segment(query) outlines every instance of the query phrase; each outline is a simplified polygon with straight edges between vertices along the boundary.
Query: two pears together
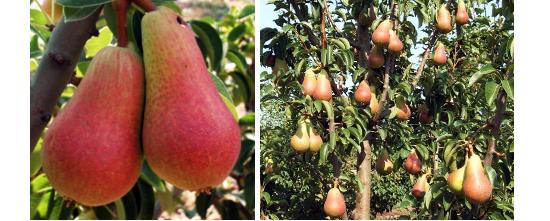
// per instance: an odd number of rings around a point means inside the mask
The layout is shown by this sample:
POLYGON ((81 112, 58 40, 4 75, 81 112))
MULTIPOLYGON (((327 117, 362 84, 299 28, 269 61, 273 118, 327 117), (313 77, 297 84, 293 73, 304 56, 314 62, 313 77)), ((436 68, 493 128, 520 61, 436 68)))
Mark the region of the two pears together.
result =
POLYGON ((87 206, 96 206, 106 204, 118 199, 128 192, 138 179, 142 164, 141 145, 143 144, 144 158, 159 177, 180 188, 191 190, 198 190, 219 185, 231 171, 240 151, 240 128, 220 96, 207 69, 191 28, 172 10, 161 6, 157 10, 147 13, 142 20, 144 75, 140 57, 129 48, 111 47, 104 48, 93 59, 83 80, 72 98, 62 110, 46 132, 42 156, 44 171, 53 187, 62 195, 87 206))

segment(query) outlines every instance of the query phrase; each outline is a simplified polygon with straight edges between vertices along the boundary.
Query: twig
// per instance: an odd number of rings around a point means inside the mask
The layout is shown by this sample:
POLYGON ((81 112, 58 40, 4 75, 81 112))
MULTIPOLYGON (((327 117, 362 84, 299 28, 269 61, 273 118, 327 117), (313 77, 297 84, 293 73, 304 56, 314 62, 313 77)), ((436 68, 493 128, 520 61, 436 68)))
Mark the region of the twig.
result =
POLYGON ((63 17, 54 30, 43 57, 36 72, 31 78, 30 99, 30 147, 31 153, 43 130, 49 121, 52 115, 52 111, 56 104, 59 97, 69 81, 73 74, 74 69, 78 62, 85 42, 93 35, 97 35, 98 32, 95 26, 101 7, 86 18, 81 20, 66 23, 63 17))
POLYGON ((433 45, 436 39, 438 32, 437 30, 434 30, 434 32, 431 37, 426 48, 422 59, 418 68, 412 84, 412 86, 413 90, 416 86, 419 80, 424 69, 424 67, 430 52, 433 45))

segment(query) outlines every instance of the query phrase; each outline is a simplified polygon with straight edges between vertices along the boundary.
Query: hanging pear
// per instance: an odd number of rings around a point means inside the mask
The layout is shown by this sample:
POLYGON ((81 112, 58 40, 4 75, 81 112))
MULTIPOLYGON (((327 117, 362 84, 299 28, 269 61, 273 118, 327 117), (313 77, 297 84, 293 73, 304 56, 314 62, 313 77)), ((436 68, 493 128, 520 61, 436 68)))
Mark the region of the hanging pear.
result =
POLYGON ((140 142, 140 135, 144 89, 144 79, 141 59, 131 48, 107 47, 98 52, 92 60, 83 79, 72 97, 59 113, 45 134, 42 156, 43 169, 53 187, 63 196, 87 206, 97 206, 107 204, 124 196, 134 185, 140 173, 142 160, 140 142))
POLYGON ((371 89, 371 98, 369 106, 371 114, 374 115, 376 115, 380 110, 378 101, 376 97, 376 95, 371 89))
POLYGON ((492 192, 492 185, 489 179, 486 174, 480 158, 474 153, 467 161, 465 170, 464 174, 463 191, 464 195, 468 201, 475 204, 479 204, 483 203, 487 201, 491 198, 492 192))
POLYGON ((318 77, 317 82, 317 84, 313 93, 313 97, 317 100, 321 100, 330 101, 332 98, 332 92, 330 80, 328 79, 328 75, 326 71, 325 70, 321 70, 321 72, 318 77))
POLYGON ((372 47, 367 59, 367 65, 373 69, 382 67, 383 66, 385 61, 384 56, 384 50, 382 47, 375 45, 372 47))
POLYGON ((412 195, 416 198, 419 199, 423 197, 426 192, 430 187, 428 182, 427 181, 427 174, 422 174, 417 180, 417 181, 413 187, 412 191, 412 195))
POLYGON ((314 133, 309 133, 311 134, 310 139, 310 143, 309 150, 314 153, 320 152, 319 151, 323 143, 322 137, 320 135, 313 132, 314 133))
POLYGON ((408 106, 405 102, 399 102, 401 103, 397 104, 398 111, 396 117, 400 120, 405 120, 409 119, 409 118, 411 114, 410 108, 408 106))
POLYGON ((439 42, 434 52, 433 56, 433 60, 435 64, 440 65, 444 65, 446 62, 447 58, 444 44, 440 42, 439 42))
POLYGON ((343 216, 346 211, 346 207, 344 195, 341 193, 337 187, 334 187, 329 190, 327 197, 323 205, 325 214, 329 216, 334 218, 343 216))
POLYGON ((316 79, 315 74, 312 69, 307 69, 309 70, 306 70, 304 78, 302 85, 304 89, 304 95, 308 95, 312 96, 314 91, 315 91, 316 83, 317 80, 316 79))
POLYGON ((418 116, 419 122, 425 124, 429 124, 433 119, 433 117, 429 115, 429 107, 425 104, 423 104, 419 106, 418 111, 418 116))
POLYGON ((381 175, 386 175, 390 174, 393 170, 393 164, 391 160, 388 155, 387 151, 386 150, 382 150, 384 151, 378 156, 375 167, 377 172, 381 175))
POLYGON ((192 29, 170 8, 160 6, 154 11, 145 14, 141 23, 143 51, 146 77, 146 94, 143 130, 142 135, 145 157, 152 169, 159 177, 180 188, 192 191, 216 186, 222 183, 232 169, 240 153, 241 139, 240 128, 218 92, 206 65, 192 29))
POLYGON ((364 80, 362 81, 361 81, 357 89, 354 94, 354 97, 357 102, 361 102, 366 104, 370 104, 369 103, 371 99, 371 92, 370 87, 366 81, 364 80))
POLYGON ((290 144, 293 149, 300 153, 306 152, 309 148, 310 144, 310 136, 308 132, 308 126, 306 122, 304 121, 299 121, 298 124, 298 128, 296 132, 291 138, 290 144))
POLYGON ((436 22, 436 27, 440 32, 444 34, 448 33, 452 30, 451 17, 449 10, 446 8, 446 4, 442 4, 442 5, 438 11, 437 13, 436 22))
POLYGON ((449 174, 447 178, 447 183, 449 188, 453 193, 457 195, 461 195, 462 193, 464 177, 466 165, 466 161, 464 165, 464 166, 450 173, 449 174))
POLYGON ((404 165, 407 172, 414 175, 420 173, 422 168, 422 163, 417 154, 416 153, 415 149, 411 149, 411 150, 406 159, 404 165))
POLYGON ((393 53, 398 54, 403 48, 403 44, 399 37, 395 32, 394 30, 390 30, 390 39, 388 47, 388 50, 393 53))
POLYGON ((468 22, 469 18, 468 12, 466 8, 465 4, 463 0, 459 0, 458 3, 456 14, 456 23, 462 25, 466 24, 468 22))
POLYGON ((389 20, 383 20, 378 26, 375 30, 372 35, 372 39, 373 43, 382 47, 383 47, 387 46, 390 41, 390 32, 388 32, 392 29, 393 25, 391 21, 389 20))

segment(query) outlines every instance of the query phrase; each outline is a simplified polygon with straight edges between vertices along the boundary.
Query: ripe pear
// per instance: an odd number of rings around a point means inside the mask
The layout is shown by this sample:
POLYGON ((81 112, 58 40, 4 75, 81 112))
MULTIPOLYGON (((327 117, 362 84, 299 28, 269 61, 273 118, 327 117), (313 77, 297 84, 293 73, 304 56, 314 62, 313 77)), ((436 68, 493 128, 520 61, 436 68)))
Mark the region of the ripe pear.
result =
POLYGON ((429 109, 427 105, 425 104, 423 104, 419 106, 418 111, 418 118, 420 123, 426 124, 430 123, 433 119, 433 117, 429 115, 429 109))
POLYGON ((309 145, 309 151, 314 152, 314 153, 319 152, 320 148, 323 143, 322 137, 318 134, 317 134, 313 128, 313 126, 310 126, 309 129, 309 134, 310 138, 309 145))
POLYGON ((303 91, 305 95, 309 95, 312 96, 314 91, 315 91, 316 85, 316 79, 315 74, 312 69, 307 69, 309 70, 306 70, 304 78, 302 85, 303 85, 304 91, 303 91))
POLYGON ((361 102, 366 104, 370 104, 369 103, 371 99, 371 92, 370 87, 366 81, 364 80, 362 81, 361 81, 356 91, 355 92, 354 97, 357 102, 361 102))
POLYGON ((53 187, 62 195, 84 205, 95 206, 107 204, 120 198, 130 190, 137 180, 140 173, 141 165, 140 129, 141 125, 144 90, 144 80, 142 64, 138 55, 128 48, 106 47, 97 53, 90 63, 86 74, 73 96, 59 113, 47 131, 45 135, 42 157, 44 171, 53 187))
POLYGON ((446 62, 447 58, 444 44, 440 42, 439 42, 434 52, 433 59, 434 63, 438 65, 444 65, 446 62))
POLYGON ((417 180, 417 181, 413 187, 412 191, 412 195, 416 198, 419 199, 423 197, 426 192, 430 187, 428 182, 427 181, 427 174, 422 174, 417 180))
POLYGON ((414 175, 420 173, 422 168, 422 163, 417 154, 416 153, 415 149, 411 149, 410 154, 409 152, 408 156, 405 161, 404 166, 407 172, 414 175))
POLYGON ((446 8, 446 4, 443 4, 440 8, 437 13, 436 21, 436 25, 435 26, 441 33, 445 34, 451 31, 452 30, 451 17, 449 10, 446 8))
POLYGON ((385 61, 384 56, 384 50, 382 47, 375 45, 372 47, 367 59, 367 65, 372 68, 379 68, 383 66, 385 61))
POLYGON ((400 120, 405 120, 409 119, 409 118, 411 114, 410 107, 409 109, 408 105, 404 102, 397 105, 398 111, 397 115, 395 116, 400 120))
POLYGON ((464 177, 466 165, 466 162, 462 167, 450 173, 449 174, 447 178, 447 183, 449 187, 449 188, 453 193, 457 195, 461 195, 462 193, 464 177))
POLYGON ((39 5, 43 12, 44 12, 51 18, 54 23, 55 24, 59 22, 62 17, 63 13, 63 8, 61 5, 57 4, 56 0, 39 0, 39 5))
POLYGON ((300 121, 298 124, 298 128, 296 132, 291 138, 290 144, 293 149, 300 153, 306 152, 309 148, 310 144, 310 137, 308 131, 308 125, 304 121, 300 121))
POLYGON ((321 100, 330 101, 332 98, 332 93, 331 84, 328 78, 326 71, 322 70, 318 77, 317 82, 317 84, 313 93, 313 97, 317 100, 321 100))
POLYGON ((333 218, 340 217, 345 214, 346 208, 345 199, 343 194, 340 192, 338 188, 334 187, 329 190, 327 197, 324 203, 324 210, 325 214, 333 218))
POLYGON ((490 181, 486 174, 480 158, 474 153, 467 161, 465 170, 464 174, 463 191, 464 195, 468 201, 475 204, 479 204, 483 203, 487 201, 491 198, 492 192, 492 186, 490 181))
POLYGON ((384 47, 390 42, 390 32, 388 32, 392 29, 393 25, 391 21, 389 20, 383 20, 378 26, 375 30, 372 35, 372 40, 374 44, 384 47))
POLYGON ((376 115, 380 110, 379 104, 375 93, 371 91, 372 93, 370 102, 369 106, 371 114, 376 115))
POLYGON ((462 25, 466 24, 468 22, 469 18, 468 12, 466 8, 465 4, 463 0, 459 0, 456 13, 456 23, 462 25))
POLYGON ((393 53, 399 53, 403 48, 403 44, 398 35, 392 30, 390 30, 390 39, 388 47, 388 50, 393 53))
POLYGON ((391 173, 393 169, 393 164, 387 153, 388 152, 384 150, 379 156, 376 162, 375 168, 376 166, 376 171, 381 175, 387 175, 391 173))
POLYGON ((174 11, 166 7, 160 6, 157 10, 147 13, 142 20, 143 51, 146 77, 146 95, 144 121, 142 133, 145 157, 152 169, 159 177, 180 188, 193 191, 219 185, 225 179, 232 169, 239 155, 241 142, 240 135, 240 129, 232 114, 228 109, 216 88, 208 70, 192 30, 174 11))

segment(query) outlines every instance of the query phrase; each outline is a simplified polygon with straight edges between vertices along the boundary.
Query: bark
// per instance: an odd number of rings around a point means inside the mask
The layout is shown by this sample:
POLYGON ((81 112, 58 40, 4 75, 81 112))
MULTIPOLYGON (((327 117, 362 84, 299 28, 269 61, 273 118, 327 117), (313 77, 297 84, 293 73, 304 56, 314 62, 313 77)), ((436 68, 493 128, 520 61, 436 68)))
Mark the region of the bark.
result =
POLYGON ((357 166, 358 176, 364 188, 364 192, 357 191, 356 196, 356 206, 353 219, 358 220, 366 220, 370 219, 370 206, 371 184, 371 148, 369 141, 365 140, 363 144, 362 150, 357 159, 357 166))
POLYGON ((85 42, 93 35, 97 35, 98 32, 95 26, 101 8, 98 8, 93 14, 82 20, 65 23, 63 18, 55 28, 48 43, 47 48, 36 72, 31 78, 30 93, 30 147, 31 153, 43 130, 51 118, 53 110, 59 97, 74 73, 74 69, 79 60, 85 42))
POLYGON ((503 118, 506 106, 506 93, 502 90, 501 90, 498 95, 496 101, 496 111, 495 116, 491 124, 491 133, 492 137, 489 138, 488 145, 488 149, 485 156, 484 161, 484 165, 491 165, 493 158, 493 156, 496 152, 496 138, 499 136, 500 132, 500 126, 503 118))
POLYGON ((424 69, 425 64, 430 53, 432 47, 435 42, 437 35, 438 32, 436 31, 435 30, 429 41, 424 53, 416 74, 413 81, 412 86, 413 90, 415 88, 419 80, 424 69))

